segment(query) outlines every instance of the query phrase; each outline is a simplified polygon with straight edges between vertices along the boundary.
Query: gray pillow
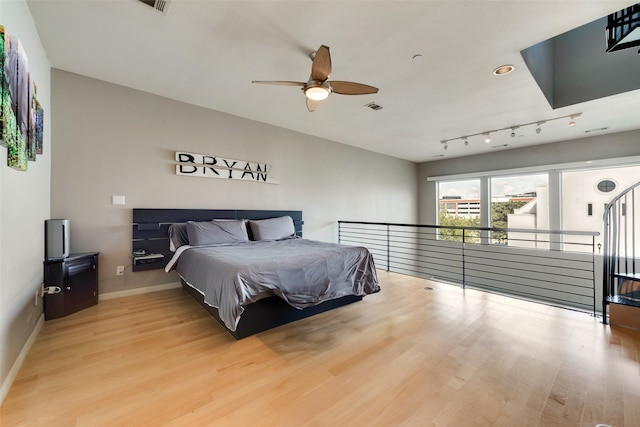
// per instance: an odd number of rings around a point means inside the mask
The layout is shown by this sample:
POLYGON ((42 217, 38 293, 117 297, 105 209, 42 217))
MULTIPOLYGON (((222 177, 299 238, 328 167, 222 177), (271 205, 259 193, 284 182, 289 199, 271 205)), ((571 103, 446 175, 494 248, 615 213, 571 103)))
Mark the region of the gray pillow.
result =
POLYGON ((168 231, 169 236, 170 240, 170 249, 173 253, 180 247, 184 245, 189 245, 189 240, 187 230, 187 223, 176 223, 169 226, 168 231))
POLYGON ((187 222, 187 229, 190 246, 195 246, 247 242, 249 241, 245 220, 212 220, 214 221, 195 222, 191 221, 187 222))
POLYGON ((295 228, 293 220, 290 216, 284 216, 275 218, 260 220, 250 220, 249 223, 254 240, 258 241, 261 240, 276 240, 290 237, 295 234, 295 228))

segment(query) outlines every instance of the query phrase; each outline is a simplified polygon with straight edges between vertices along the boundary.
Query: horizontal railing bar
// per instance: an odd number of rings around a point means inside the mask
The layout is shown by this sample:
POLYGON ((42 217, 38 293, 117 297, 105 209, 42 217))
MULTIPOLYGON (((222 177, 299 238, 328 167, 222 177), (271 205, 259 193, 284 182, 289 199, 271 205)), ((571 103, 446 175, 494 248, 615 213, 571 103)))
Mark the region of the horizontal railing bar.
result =
POLYGON ((521 232, 533 234, 556 234, 571 235, 594 236, 600 236, 599 232, 578 231, 568 230, 551 230, 529 229, 500 228, 486 227, 472 227, 450 226, 429 225, 419 224, 390 223, 378 222, 350 221, 339 220, 338 224, 360 224, 371 225, 394 226, 443 229, 467 230, 484 231, 509 232, 521 232))
MULTIPOLYGON (((593 268, 581 268, 562 266, 553 266, 548 264, 544 264, 529 262, 525 262, 511 261, 503 259, 499 261, 504 264, 513 264, 522 265, 539 266, 553 268, 560 268, 571 271, 594 272, 593 268)), ((508 265, 500 265, 493 263, 489 265, 499 268, 511 268, 515 270, 532 271, 523 268, 515 267, 511 267, 508 265)), ((474 259, 486 260, 488 259, 493 261, 493 259, 484 257, 466 257, 469 259, 476 260, 474 259)), ((470 264, 487 265, 476 262, 469 261, 470 264)), ((582 261, 565 260, 565 261, 578 262, 582 261)), ((551 258, 543 258, 546 259, 553 259, 551 258)))
MULTIPOLYGON (((494 251, 487 247, 487 250, 477 249, 467 249, 466 253, 472 252, 473 253, 478 252, 484 254, 492 254, 505 255, 505 251, 494 251)), ((540 255, 538 254, 524 254, 512 253, 507 255, 520 256, 529 256, 533 258, 546 259, 550 259, 557 260, 557 257, 540 255)), ((521 248, 518 247, 510 249, 519 251, 521 250, 534 251, 533 248, 521 248)), ((589 261, 577 260, 568 258, 561 259, 565 261, 584 262, 591 262, 589 261)), ((466 256, 487 259, 494 259, 489 257, 484 257, 477 255, 468 255, 466 256)), ((585 257, 587 257, 587 253, 581 253, 577 252, 579 253, 574 253, 585 257)))
MULTIPOLYGON (((489 278, 468 273, 465 277, 478 279, 489 280, 492 282, 498 282, 512 284, 510 285, 535 289, 539 289, 557 292, 566 294, 571 295, 579 295, 586 296, 581 294, 577 294, 576 291, 571 292, 567 290, 561 290, 556 288, 540 286, 536 286, 522 283, 494 278, 489 278)), ((592 287, 588 287, 582 286, 565 284, 560 282, 555 282, 543 280, 536 280, 537 282, 544 283, 562 285, 563 287, 567 287, 571 286, 572 288, 585 290, 592 291, 592 287)))
POLYGON ((521 299, 529 301, 541 302, 541 300, 548 303, 549 302, 555 303, 559 306, 563 308, 571 307, 575 309, 581 309, 585 311, 589 311, 592 310, 592 306, 588 303, 572 302, 571 304, 565 301, 559 299, 551 298, 543 298, 540 296, 533 294, 521 293, 523 294, 517 294, 501 291, 500 287, 495 289, 489 286, 485 287, 479 286, 475 286, 471 283, 466 285, 476 289, 479 289, 495 293, 502 295, 506 295, 510 297, 521 299), (527 298, 527 294, 529 297, 527 298))
MULTIPOLYGON (((515 292, 511 289, 497 286, 492 286, 488 284, 481 283, 471 281, 467 282, 467 286, 482 288, 493 289, 499 289, 512 294, 519 294, 539 297, 540 298, 553 299, 561 301, 563 300, 561 298, 543 294, 539 293, 521 291, 515 292)), ((562 294, 564 294, 581 299, 591 299, 591 297, 585 295, 565 292, 562 294)), ((528 289, 538 289, 544 291, 549 291, 549 289, 528 287, 528 289)), ((581 304, 577 301, 573 301, 567 300, 567 303, 581 304)))
MULTIPOLYGON (((564 292, 542 287, 528 286, 521 285, 521 287, 525 287, 528 289, 537 289, 543 291, 554 291, 557 293, 583 298, 591 298, 591 296, 585 295, 579 293, 571 292, 564 292)), ((489 284, 479 283, 481 282, 468 281, 466 285, 472 285, 490 287, 498 289, 502 289, 514 292, 514 289, 492 286, 489 284)), ((529 293, 522 291, 518 291, 518 293, 533 295, 537 295, 542 296, 541 294, 535 293, 529 292, 529 293)), ((510 282, 506 282, 497 280, 496 283, 512 283, 510 282)), ((553 298, 555 297, 547 296, 549 298, 553 298)))
MULTIPOLYGON (((427 266, 418 264, 408 264, 403 262, 397 258, 390 260, 390 264, 413 265, 425 269, 431 269, 441 271, 447 271, 456 269, 460 269, 461 262, 453 263, 449 265, 445 264, 428 264, 427 266)), ((454 271, 451 271, 452 274, 459 274, 454 271)))

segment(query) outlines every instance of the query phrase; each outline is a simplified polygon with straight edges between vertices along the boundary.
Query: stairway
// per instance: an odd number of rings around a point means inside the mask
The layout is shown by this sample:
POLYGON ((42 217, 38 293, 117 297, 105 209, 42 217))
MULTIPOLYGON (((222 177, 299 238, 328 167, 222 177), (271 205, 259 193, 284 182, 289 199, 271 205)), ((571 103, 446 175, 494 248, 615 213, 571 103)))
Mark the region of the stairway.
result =
POLYGON ((636 205, 635 201, 640 195, 640 181, 624 191, 610 202, 605 209, 604 222, 604 256, 603 301, 603 322, 607 323, 607 305, 609 308, 609 321, 611 325, 640 329, 640 258, 640 206, 636 205))

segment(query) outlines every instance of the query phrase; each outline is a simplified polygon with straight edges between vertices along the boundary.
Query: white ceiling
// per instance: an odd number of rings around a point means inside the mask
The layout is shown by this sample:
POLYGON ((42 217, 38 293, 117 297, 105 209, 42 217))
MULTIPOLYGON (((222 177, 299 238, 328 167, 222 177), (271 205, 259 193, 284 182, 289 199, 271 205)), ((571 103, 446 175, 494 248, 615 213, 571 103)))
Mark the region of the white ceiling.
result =
POLYGON ((28 0, 40 37, 53 67, 189 103, 412 161, 420 162, 475 154, 584 137, 586 130, 607 127, 604 133, 640 129, 640 90, 555 110, 551 108, 521 58, 519 51, 635 3, 615 0, 559 1, 390 1, 210 1, 172 0, 166 15, 134 0, 85 1, 28 0), (296 87, 254 85, 251 80, 308 80, 311 62, 308 55, 322 44, 330 46, 333 66, 331 79, 355 81, 379 87, 379 94, 355 96, 333 94, 312 113, 307 111, 303 93, 296 87), (546 123, 537 135, 533 126, 520 128, 515 139, 507 131, 494 135, 492 144, 485 144, 480 136, 472 138, 466 148, 460 140, 450 142, 446 152, 439 141, 551 118, 582 112, 574 128, 567 127, 568 119, 546 123), (516 65, 514 73, 494 77, 492 70, 503 63, 516 65), (377 112, 363 106, 372 101, 384 107, 377 112), (422 61, 411 59, 421 53, 422 61))

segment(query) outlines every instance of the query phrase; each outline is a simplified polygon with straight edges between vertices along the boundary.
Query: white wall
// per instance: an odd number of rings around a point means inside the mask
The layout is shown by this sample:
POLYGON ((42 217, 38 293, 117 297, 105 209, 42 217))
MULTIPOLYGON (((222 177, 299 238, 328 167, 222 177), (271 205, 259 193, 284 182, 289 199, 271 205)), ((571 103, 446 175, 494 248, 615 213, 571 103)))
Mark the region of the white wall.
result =
POLYGON ((52 73, 53 133, 56 149, 52 155, 51 216, 70 219, 72 252, 99 250, 99 289, 101 294, 178 281, 178 277, 160 270, 132 273, 130 269, 132 208, 285 209, 302 210, 304 217, 304 237, 317 240, 337 241, 337 220, 358 220, 414 223, 417 219, 417 164, 191 105, 55 69, 52 73), (175 176, 174 158, 176 150, 272 164, 271 172, 281 185, 242 181, 175 176), (111 205, 112 195, 126 195, 125 207, 111 205), (125 276, 115 276, 116 265, 128 265, 125 276))
MULTIPOLYGON (((604 206, 629 187, 640 181, 640 166, 627 167, 600 169, 585 171, 576 171, 563 174, 562 183, 564 196, 562 202, 562 216, 565 229, 572 230, 582 230, 603 232, 603 226, 604 206), (616 188, 611 193, 603 193, 597 190, 597 184, 604 179, 613 180, 616 184, 616 188), (588 216, 587 204, 592 203, 592 215, 588 216)), ((595 237, 595 245, 604 243, 604 235, 595 237)), ((640 243, 640 229, 636 229, 635 241, 640 243)), ((624 228, 624 223, 620 224, 624 228)))
POLYGON ((50 201, 50 189, 49 185, 51 150, 50 66, 25 1, 0 1, 0 24, 4 25, 7 32, 20 38, 29 62, 29 70, 38 88, 37 96, 44 109, 44 143, 43 154, 37 156, 37 161, 28 163, 28 171, 20 172, 7 167, 7 149, 0 146, 0 404, 4 398, 20 364, 20 354, 42 315, 42 301, 35 305, 35 294, 42 284, 43 274, 44 220, 49 217, 50 201))

